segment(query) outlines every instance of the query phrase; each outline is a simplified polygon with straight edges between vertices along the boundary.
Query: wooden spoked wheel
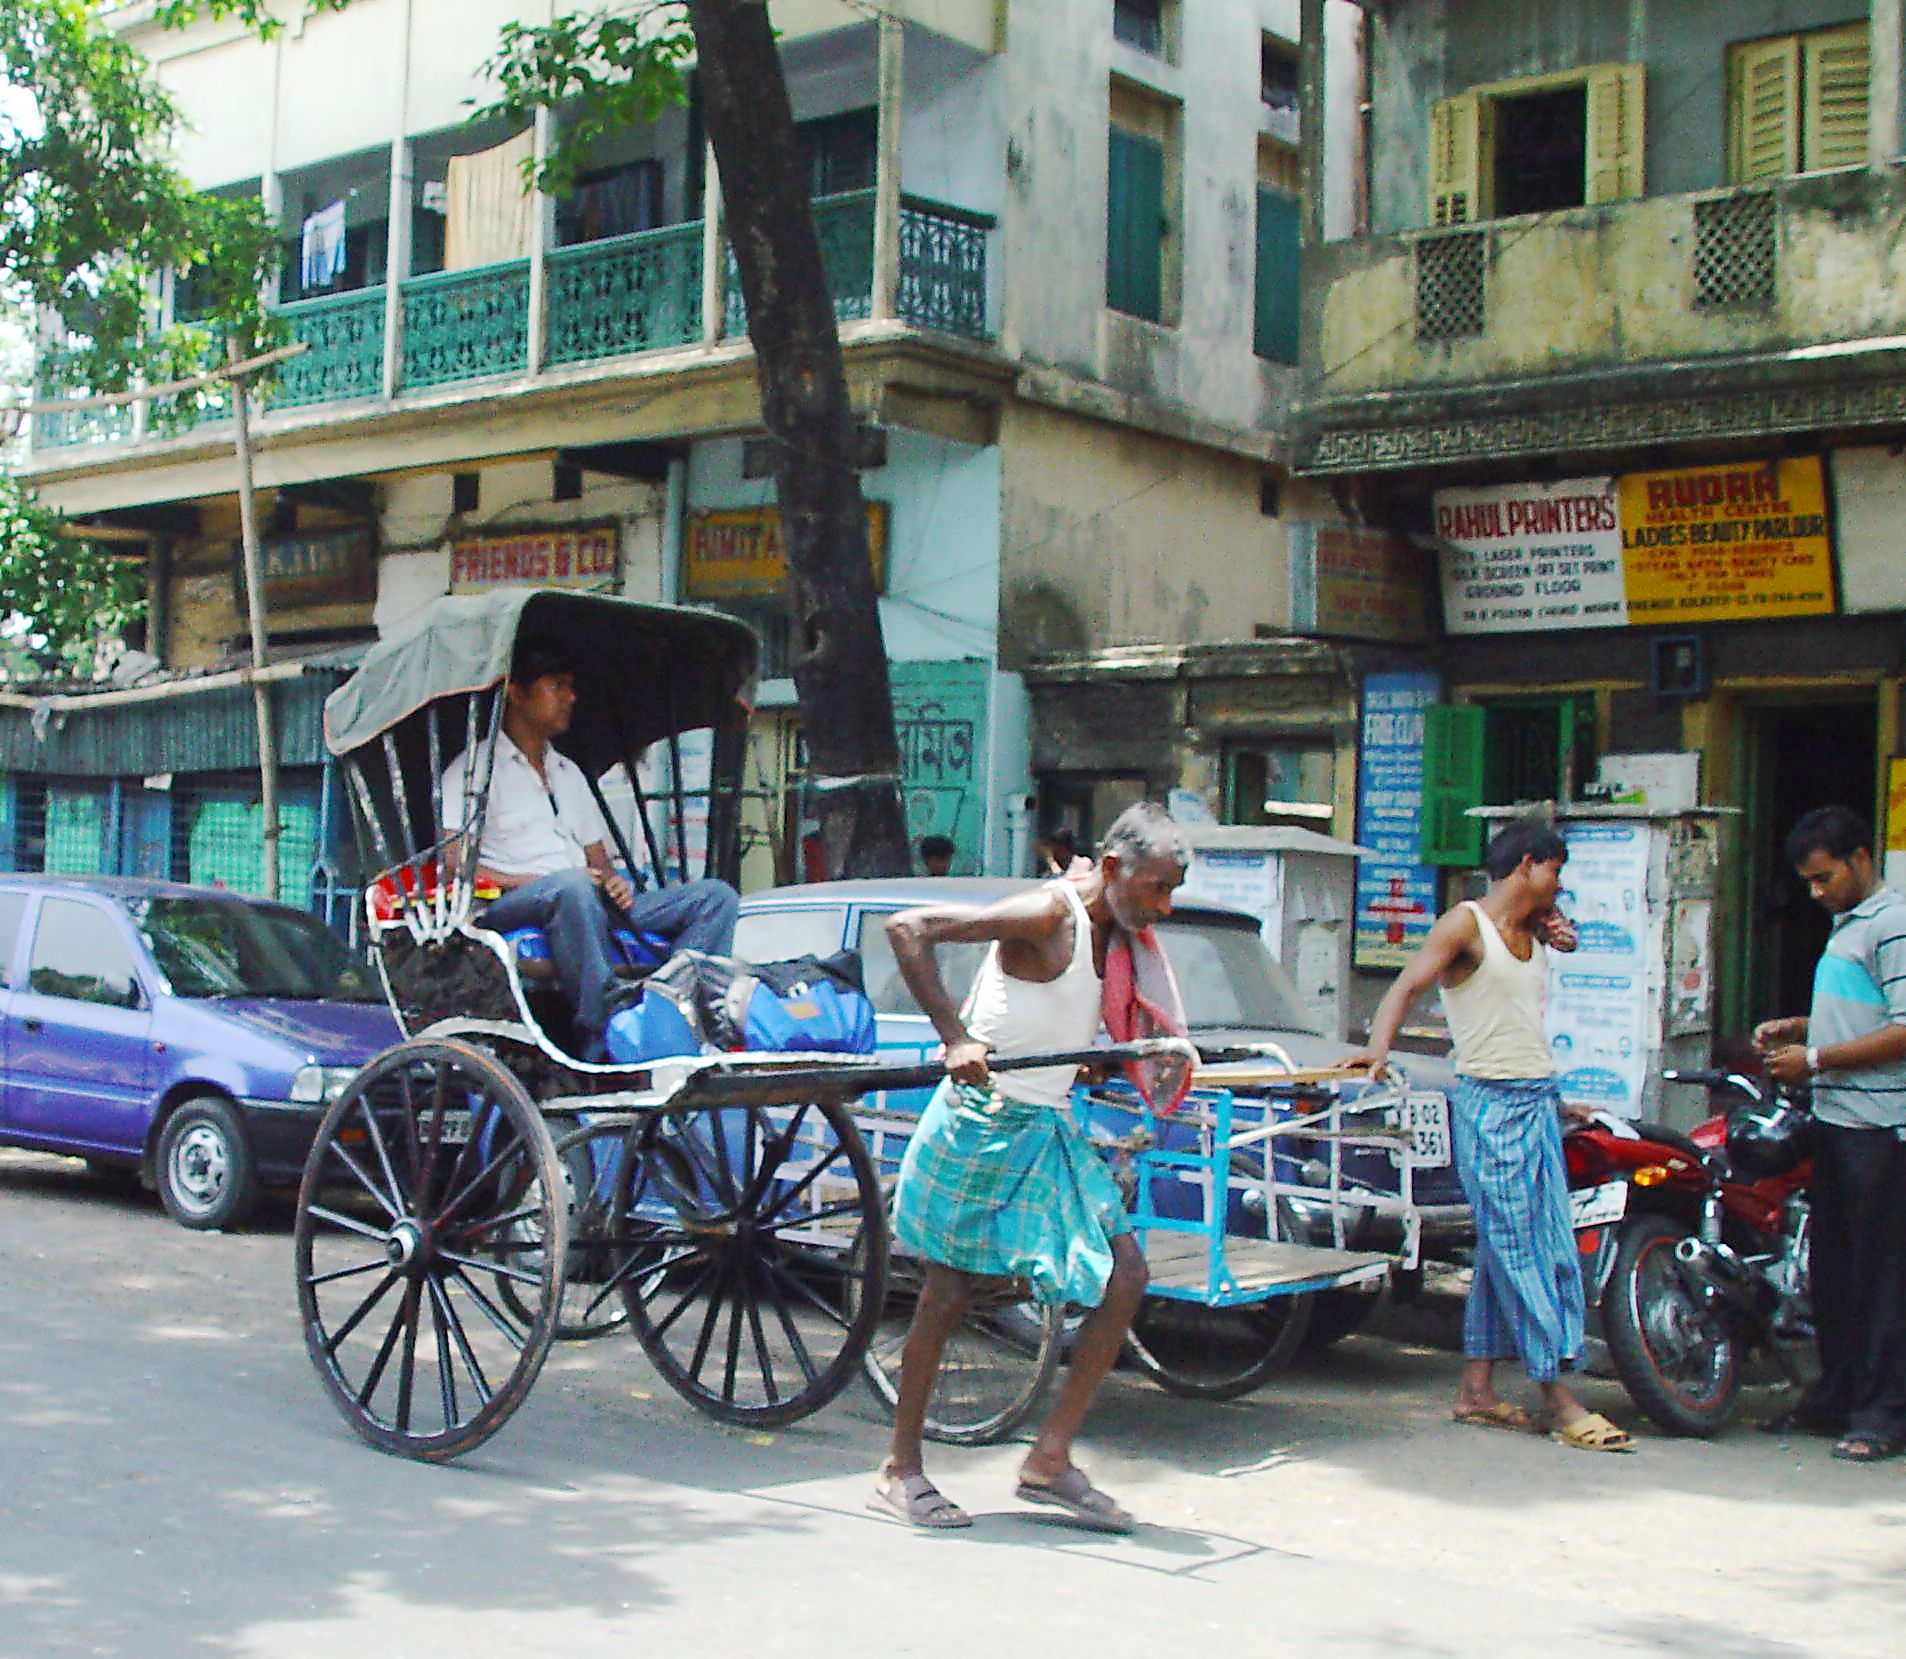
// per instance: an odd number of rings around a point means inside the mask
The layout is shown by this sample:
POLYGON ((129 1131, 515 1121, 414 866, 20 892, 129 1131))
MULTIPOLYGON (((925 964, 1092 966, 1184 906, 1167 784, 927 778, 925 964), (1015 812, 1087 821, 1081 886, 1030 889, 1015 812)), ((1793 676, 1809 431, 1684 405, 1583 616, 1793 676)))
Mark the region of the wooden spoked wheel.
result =
MULTIPOLYGON (((563 1276, 563 1301, 555 1332, 558 1342, 590 1341, 627 1327, 627 1312, 614 1272, 617 1259, 613 1237, 615 1167, 628 1134, 626 1123, 599 1123, 568 1127, 554 1142, 561 1175, 561 1191, 568 1218, 568 1245, 563 1276)), ((495 1242, 499 1254, 521 1266, 532 1266, 540 1257, 537 1218, 524 1217, 495 1242)), ((505 1300, 520 1317, 528 1317, 529 1309, 517 1293, 517 1281, 506 1276, 498 1286, 505 1300)))
MULTIPOLYGON (((1060 1364, 1065 1337, 1066 1309, 1061 1305, 1042 1305, 1032 1300, 1029 1285, 1013 1280, 983 1280, 976 1282, 967 1311, 946 1339, 923 1427, 926 1438, 948 1444, 983 1445, 1006 1440, 1037 1411, 1060 1364)), ((881 1319, 863 1364, 864 1378, 875 1397, 890 1413, 897 1403, 904 1345, 925 1276, 921 1262, 896 1253, 890 1260, 888 1288, 881 1319)))
POLYGON ((458 1041, 411 1041, 393 1048, 363 1070, 321 1119, 300 1187, 294 1236, 297 1291, 308 1351, 334 1404, 357 1432, 382 1450, 425 1460, 447 1460, 480 1445, 515 1412, 539 1372, 556 1329, 569 1224, 559 1166, 548 1128, 520 1081, 491 1055, 458 1041))
POLYGON ((732 1107, 655 1114, 636 1127, 624 1147, 616 1182, 616 1264, 611 1276, 622 1292, 632 1330, 665 1380, 700 1409, 725 1422, 765 1426, 795 1421, 834 1399, 858 1372, 884 1304, 888 1249, 880 1186, 863 1140, 846 1108, 829 1102, 794 1106, 732 1107))

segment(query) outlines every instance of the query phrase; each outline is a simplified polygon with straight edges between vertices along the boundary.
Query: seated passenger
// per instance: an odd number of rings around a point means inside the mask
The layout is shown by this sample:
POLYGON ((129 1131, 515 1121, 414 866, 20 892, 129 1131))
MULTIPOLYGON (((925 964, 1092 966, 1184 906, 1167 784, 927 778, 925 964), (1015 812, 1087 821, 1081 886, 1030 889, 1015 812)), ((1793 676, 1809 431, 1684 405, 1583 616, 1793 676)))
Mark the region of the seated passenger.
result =
MULTIPOLYGON (((555 641, 520 640, 511 667, 477 863, 476 884, 501 889, 481 915, 481 925, 503 932, 525 927, 545 930, 560 986, 575 1012, 579 1058, 601 1060, 617 959, 611 935, 615 925, 663 935, 672 947, 725 955, 732 949, 739 900, 734 888, 719 880, 700 880, 638 894, 610 863, 606 827, 582 770, 550 741, 569 729, 578 697, 572 660, 555 641)), ((443 824, 450 827, 464 822, 466 754, 453 761, 443 776, 443 824)))

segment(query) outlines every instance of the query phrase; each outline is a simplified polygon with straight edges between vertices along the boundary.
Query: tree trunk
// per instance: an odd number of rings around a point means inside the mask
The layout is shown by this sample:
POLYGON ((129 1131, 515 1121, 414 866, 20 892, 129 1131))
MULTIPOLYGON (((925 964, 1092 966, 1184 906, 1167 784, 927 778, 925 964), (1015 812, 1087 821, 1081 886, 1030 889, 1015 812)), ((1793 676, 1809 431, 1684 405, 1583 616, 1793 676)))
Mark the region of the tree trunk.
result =
POLYGON ((740 272, 782 519, 787 557, 793 667, 810 764, 807 814, 818 821, 829 876, 906 874, 911 864, 901 804, 890 683, 867 541, 864 502, 854 461, 856 436, 833 308, 792 113, 766 5, 759 0, 687 0, 696 42, 704 118, 720 176, 728 234, 740 272))

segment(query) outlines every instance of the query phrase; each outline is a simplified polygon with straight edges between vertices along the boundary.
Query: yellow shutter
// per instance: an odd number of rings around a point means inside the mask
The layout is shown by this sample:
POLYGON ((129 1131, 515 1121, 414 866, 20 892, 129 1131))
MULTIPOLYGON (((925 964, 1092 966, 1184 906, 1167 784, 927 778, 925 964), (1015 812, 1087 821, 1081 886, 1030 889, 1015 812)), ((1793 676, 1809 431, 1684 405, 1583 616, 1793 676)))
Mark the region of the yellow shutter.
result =
POLYGON ((1645 94, 1644 70, 1642 65, 1606 65, 1591 69, 1587 76, 1587 170, 1584 199, 1590 205, 1642 196, 1644 189, 1644 148, 1645 94))
POLYGON ((1868 160, 1869 101, 1869 64, 1868 25, 1861 23, 1801 36, 1805 73, 1803 140, 1804 167, 1809 170, 1866 164, 1868 160))
POLYGON ((1799 73, 1801 56, 1796 36, 1735 46, 1729 53, 1729 179, 1736 186, 1796 172, 1800 167, 1799 73))
POLYGON ((1434 226, 1462 225, 1487 216, 1483 187, 1485 164, 1489 159, 1484 153, 1484 103, 1474 92, 1439 100, 1432 106, 1429 178, 1429 219, 1434 226))

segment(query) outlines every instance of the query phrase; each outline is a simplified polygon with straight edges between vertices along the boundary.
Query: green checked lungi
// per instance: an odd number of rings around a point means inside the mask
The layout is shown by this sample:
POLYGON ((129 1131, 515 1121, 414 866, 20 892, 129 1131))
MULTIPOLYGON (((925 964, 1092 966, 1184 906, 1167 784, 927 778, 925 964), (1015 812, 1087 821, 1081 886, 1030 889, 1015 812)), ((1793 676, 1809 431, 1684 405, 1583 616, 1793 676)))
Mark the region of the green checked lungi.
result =
POLYGON ((1132 1230, 1118 1186, 1103 1161, 1066 1113, 948 1080, 937 1088, 908 1144, 892 1206, 895 1250, 970 1274, 1027 1279, 1040 1302, 1098 1306, 1113 1270, 1111 1240, 1132 1230))

